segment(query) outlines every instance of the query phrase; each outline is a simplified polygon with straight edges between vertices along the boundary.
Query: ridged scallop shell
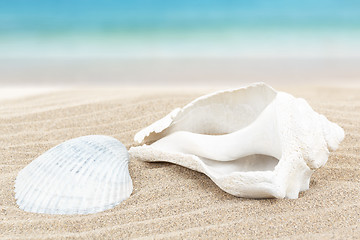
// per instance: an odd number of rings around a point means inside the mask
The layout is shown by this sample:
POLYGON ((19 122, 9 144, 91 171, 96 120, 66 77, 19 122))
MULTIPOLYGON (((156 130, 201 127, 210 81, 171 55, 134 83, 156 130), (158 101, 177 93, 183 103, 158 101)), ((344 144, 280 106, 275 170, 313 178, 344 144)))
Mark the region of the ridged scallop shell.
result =
POLYGON ((235 196, 253 198, 266 198, 270 197, 283 198, 297 198, 300 191, 308 190, 310 178, 315 169, 321 167, 326 163, 330 151, 335 151, 344 137, 343 129, 323 116, 315 112, 304 99, 298 98, 283 92, 278 92, 264 83, 257 83, 245 87, 216 92, 196 99, 184 107, 175 109, 169 114, 136 134, 134 140, 140 143, 147 143, 141 146, 133 147, 129 150, 131 157, 150 162, 167 161, 204 173, 214 181, 221 189, 235 196))
POLYGON ((132 181, 128 169, 129 156, 125 147, 121 142, 112 137, 97 135, 92 135, 72 139, 62 143, 49 150, 37 158, 19 172, 15 185, 15 197, 20 208, 28 212, 54 214, 86 214, 100 212, 112 208, 130 196, 133 188, 132 181))

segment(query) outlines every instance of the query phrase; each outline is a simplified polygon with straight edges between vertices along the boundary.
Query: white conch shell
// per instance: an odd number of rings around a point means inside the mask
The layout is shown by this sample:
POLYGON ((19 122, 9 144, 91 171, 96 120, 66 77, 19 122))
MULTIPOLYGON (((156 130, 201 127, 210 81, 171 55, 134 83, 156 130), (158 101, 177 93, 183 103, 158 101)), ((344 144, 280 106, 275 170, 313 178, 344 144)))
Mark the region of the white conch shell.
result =
POLYGON ((344 137, 344 130, 313 110, 306 101, 283 92, 278 92, 263 83, 257 83, 242 88, 216 92, 196 99, 181 109, 177 108, 163 118, 137 133, 134 139, 140 143, 151 143, 153 144, 134 147, 129 150, 130 155, 141 160, 150 162, 163 161, 171 162, 203 173, 212 179, 221 189, 235 196, 253 198, 266 198, 270 197, 283 198, 297 198, 300 191, 307 190, 313 170, 322 166, 326 163, 330 150, 335 151, 344 137))
POLYGON ((60 144, 41 155, 20 171, 16 179, 15 188, 17 203, 20 208, 28 212, 55 214, 83 214, 94 213, 106 210, 112 208, 130 196, 133 188, 132 181, 128 171, 128 166, 129 156, 124 145, 114 138, 106 136, 96 135, 92 135, 72 139, 60 144))

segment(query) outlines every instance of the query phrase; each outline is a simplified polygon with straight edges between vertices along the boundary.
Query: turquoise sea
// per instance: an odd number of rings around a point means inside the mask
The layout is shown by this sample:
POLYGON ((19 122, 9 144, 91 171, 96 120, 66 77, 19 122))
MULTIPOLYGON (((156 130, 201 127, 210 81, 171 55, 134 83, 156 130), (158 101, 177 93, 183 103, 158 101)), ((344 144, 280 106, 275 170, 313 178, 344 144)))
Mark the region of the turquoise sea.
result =
POLYGON ((311 58, 335 57, 356 58, 360 57, 360 1, 350 0, 270 0, 254 0, 250 1, 240 0, 186 0, 178 1, 156 0, 140 0, 126 1, 104 0, 100 1, 90 0, 0 0, 0 58, 124 58, 203 57, 266 57, 301 57, 311 58))

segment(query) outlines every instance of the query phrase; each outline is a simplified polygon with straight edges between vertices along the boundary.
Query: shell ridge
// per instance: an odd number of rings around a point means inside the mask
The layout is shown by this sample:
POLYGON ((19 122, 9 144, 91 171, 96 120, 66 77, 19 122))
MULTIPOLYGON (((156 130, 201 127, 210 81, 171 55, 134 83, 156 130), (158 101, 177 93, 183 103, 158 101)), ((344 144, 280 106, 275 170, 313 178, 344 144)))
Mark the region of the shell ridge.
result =
MULTIPOLYGON (((121 159, 119 159, 119 161, 113 166, 107 165, 107 168, 111 170, 110 171, 108 175, 104 176, 104 181, 103 181, 105 186, 102 187, 109 188, 110 185, 113 185, 112 180, 111 182, 112 176, 113 176, 116 169, 120 164, 121 166, 121 159)), ((107 191, 107 195, 103 194, 103 198, 102 201, 105 202, 106 202, 106 198, 108 199, 112 199, 112 205, 116 199, 113 199, 112 196, 113 191, 111 191, 116 189, 110 187, 110 190, 110 191, 107 191)))
MULTIPOLYGON (((39 157, 37 160, 39 163, 39 168, 31 169, 34 171, 29 173, 28 175, 32 176, 33 175, 39 175, 40 173, 40 177, 36 178, 34 183, 32 184, 27 185, 27 191, 24 191, 24 194, 23 199, 29 198, 29 203, 33 204, 31 205, 33 206, 25 206, 26 209, 30 211, 37 206, 32 202, 34 202, 33 199, 41 195, 41 191, 39 190, 37 190, 36 195, 28 196, 30 191, 31 191, 32 187, 36 187, 35 186, 40 184, 40 188, 46 181, 45 182, 46 176, 46 172, 48 169, 48 165, 50 165, 50 163, 48 164, 42 164, 44 161, 44 157, 42 156, 46 156, 49 155, 49 149, 44 155, 39 157)), ((32 163, 28 164, 31 165, 32 163)))
MULTIPOLYGON (((65 154, 59 156, 56 160, 59 164, 58 166, 65 166, 63 167, 59 167, 64 171, 59 171, 58 167, 54 167, 49 169, 55 174, 50 174, 45 177, 49 178, 49 175, 52 176, 50 182, 48 181, 44 181, 40 184, 40 188, 45 190, 44 194, 49 191, 49 189, 53 184, 57 182, 57 183, 61 182, 61 184, 56 184, 61 186, 55 191, 60 191, 60 189, 64 191, 65 189, 69 188, 73 189, 75 185, 69 184, 63 184, 67 182, 67 179, 65 178, 66 174, 73 174, 73 170, 75 167, 79 162, 74 161, 70 162, 70 155, 68 151, 69 149, 73 150, 70 152, 73 154, 78 158, 82 157, 79 153, 79 148, 74 148, 76 147, 69 145, 71 146, 66 148, 62 149, 63 150, 65 154), (67 162, 71 163, 66 166, 67 162)), ((33 210, 36 212, 40 211, 41 206, 49 206, 49 204, 52 200, 54 198, 48 197, 47 196, 42 198, 42 202, 39 202, 38 207, 38 209, 33 210)), ((83 142, 79 142, 83 148, 84 146, 83 142)), ((39 197, 41 193, 39 190, 39 194, 38 198, 39 197)), ((49 155, 53 155, 53 152, 49 152, 52 153, 49 155)), ((75 175, 72 177, 76 177, 75 175)))
POLYGON ((128 156, 125 146, 120 143, 117 139, 98 135, 91 135, 72 139, 58 145, 47 151, 19 172, 18 176, 15 182, 15 193, 19 207, 25 211, 42 213, 57 214, 87 214, 102 211, 113 207, 130 196, 132 189, 131 185, 132 183, 127 166, 128 156), (128 187, 125 188, 118 186, 119 179, 127 179, 128 177, 130 180, 125 183, 128 187))

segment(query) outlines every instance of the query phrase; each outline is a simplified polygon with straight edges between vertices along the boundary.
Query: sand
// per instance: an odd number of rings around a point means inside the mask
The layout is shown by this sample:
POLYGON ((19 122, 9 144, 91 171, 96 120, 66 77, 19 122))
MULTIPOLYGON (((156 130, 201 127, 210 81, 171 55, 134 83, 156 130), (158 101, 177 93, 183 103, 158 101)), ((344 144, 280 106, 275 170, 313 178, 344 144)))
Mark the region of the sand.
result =
POLYGON ((134 191, 129 199, 113 209, 100 213, 88 215, 62 216, 27 213, 17 207, 14 197, 14 182, 18 172, 35 158, 51 147, 71 138, 92 134, 101 134, 113 136, 123 142, 128 148, 135 145, 132 139, 137 131, 163 116, 176 107, 182 106, 194 98, 208 92, 207 90, 184 91, 180 89, 166 90, 128 89, 70 90, 19 99, 0 101, 0 239, 62 239, 66 238, 111 239, 127 239, 131 238, 148 239, 175 239, 179 238, 192 239, 236 239, 240 238, 247 239, 339 239, 360 238, 360 88, 322 87, 311 86, 298 88, 281 86, 276 89, 288 91, 296 96, 306 98, 313 108, 344 128, 346 136, 339 149, 330 155, 328 163, 313 175, 309 190, 300 194, 299 199, 270 199, 258 200, 238 198, 223 192, 205 175, 179 166, 167 163, 145 163, 132 158, 129 167, 134 185, 134 191))

